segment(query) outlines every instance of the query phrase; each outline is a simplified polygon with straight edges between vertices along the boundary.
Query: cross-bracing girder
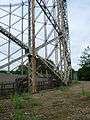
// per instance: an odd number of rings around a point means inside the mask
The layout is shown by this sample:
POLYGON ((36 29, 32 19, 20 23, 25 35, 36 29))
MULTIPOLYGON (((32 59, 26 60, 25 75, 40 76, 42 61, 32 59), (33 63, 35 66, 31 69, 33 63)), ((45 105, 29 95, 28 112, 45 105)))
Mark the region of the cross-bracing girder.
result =
POLYGON ((62 33, 59 26, 58 25, 53 16, 45 4, 43 0, 36 0, 39 5, 49 20, 50 22, 53 26, 56 31, 60 37, 62 37, 62 33))
MULTIPOLYGON (((24 49, 28 52, 27 50, 29 49, 28 46, 27 46, 22 42, 10 33, 5 29, 4 28, 0 26, 0 32, 5 35, 5 36, 9 38, 14 42, 20 46, 20 47, 24 49)), ((56 41, 54 40, 58 38, 55 38, 49 41, 44 43, 38 47, 36 48, 36 52, 37 51, 44 47, 44 46, 49 44, 53 42, 54 41, 56 41)), ((15 60, 12 60, 12 62, 10 62, 11 65, 12 63, 17 61, 23 57, 20 57, 15 60)), ((7 66, 9 63, 8 63, 2 66, 0 66, 0 70, 1 69, 7 66)), ((16 53, 16 52, 20 50, 20 49, 16 51, 9 56, 11 56, 16 53)), ((31 55, 31 50, 30 53, 31 55)), ((24 57, 27 55, 23 56, 24 57)), ((52 31, 52 30, 51 29, 51 31, 52 31)), ((51 35, 51 32, 50 33, 51 35)), ((48 37, 49 39, 49 36, 48 37)), ((6 59, 6 58, 5 57, 5 59, 6 59)))
MULTIPOLYGON (((63 56, 65 57, 67 65, 68 65, 68 63, 70 56, 68 50, 69 52, 68 41, 66 37, 63 33, 63 30, 61 28, 61 11, 66 8, 66 7, 62 9, 62 7, 58 12, 57 6, 58 8, 58 3, 60 7, 61 5, 61 1, 63 0, 51 0, 52 1, 52 5, 49 5, 48 3, 50 0, 36 0, 36 3, 39 3, 35 5, 35 7, 40 9, 40 10, 37 15, 36 13, 35 20, 36 27, 38 22, 39 24, 40 22, 41 26, 35 34, 35 39, 37 42, 39 37, 40 38, 42 42, 42 44, 40 44, 37 46, 36 46, 35 50, 38 55, 38 51, 40 51, 46 47, 47 49, 44 51, 47 51, 47 57, 51 59, 54 54, 57 56, 55 56, 56 62, 56 67, 54 67, 56 70, 58 66, 60 71, 62 71, 60 70, 64 71, 64 60, 63 56), (42 35, 41 38, 40 37, 39 34, 42 34, 42 29, 44 33, 47 31, 47 35, 43 36, 45 37, 47 38, 42 38, 42 35), (44 18, 45 15, 45 21, 39 21, 39 19, 42 14, 43 14, 42 18, 44 18), (52 27, 51 31, 48 32, 48 27, 46 26, 51 25, 52 27), (54 46, 52 47, 50 52, 48 52, 49 48, 48 50, 48 46, 49 46, 52 45, 54 46), (57 14, 59 14, 60 24, 58 24, 58 21, 57 14), (54 38, 51 38, 51 35, 52 37, 55 32, 56 36, 55 34, 54 38), (62 56, 60 56, 60 51, 61 53, 62 56), (60 48, 61 46, 61 50, 60 48)), ((30 28, 29 30, 30 34, 29 32, 29 37, 30 37, 32 29, 30 24, 31 24, 32 19, 30 17, 32 17, 31 12, 31 8, 28 8, 28 12, 24 15, 23 19, 27 20, 30 19, 29 23, 29 27, 26 28, 30 28), (30 16, 28 16, 29 18, 25 17, 26 14, 27 17, 28 14, 29 13, 30 16)), ((15 14, 17 13, 12 12, 11 14, 14 16, 16 16, 20 19, 18 19, 13 23, 11 25, 12 29, 17 29, 18 33, 19 31, 18 29, 13 27, 13 25, 14 25, 20 21, 21 19, 22 21, 22 16, 20 15, 15 14)), ((31 54, 32 46, 32 42, 31 38, 28 39, 31 41, 26 41, 30 44, 29 47, 25 44, 28 50, 30 46, 31 46, 30 50, 29 50, 31 54)), ((65 19, 63 19, 65 22, 65 28, 66 26, 65 30, 67 28, 66 21, 67 16, 63 13, 63 15, 65 19)), ((21 50, 22 48, 21 41, 18 45, 21 46, 21 50)), ((31 5, 31 0, 28 0, 30 3, 31 5)), ((65 31, 67 34, 68 37, 68 30, 67 32, 65 31)), ((22 34, 22 30, 19 34, 22 34)), ((17 10, 20 6, 18 7, 17 5, 17 10)), ((9 14, 8 10, 7 13, 8 14, 9 14)), ((18 42, 23 40, 19 40, 18 42)), ((20 58, 19 56, 16 61, 17 61, 19 57, 20 58)), ((23 5, 21 4, 20 4, 21 6, 23 5)), ((2 43, 1 47, 3 45, 2 43)), ((25 46, 24 49, 26 49, 25 46)), ((28 6, 27 2, 26 3, 28 6)), ((41 56, 40 53, 39 55, 41 56)), ((65 1, 63 2, 65 3, 65 1)), ((65 4, 63 5, 65 6, 65 4)), ((66 12, 65 10, 64 12, 66 12)), ((3 17, 5 17, 4 15, 3 17)), ((15 36, 14 34, 13 36, 15 36)), ((22 57, 21 59, 23 59, 22 57)), ((12 56, 12 53, 11 54, 12 56)), ((44 57, 45 59, 45 56, 44 57)), ((67 69, 68 71, 68 68, 67 69)))
POLYGON ((58 0, 58 24, 60 25, 64 38, 62 45, 60 42, 60 46, 63 47, 63 50, 60 54, 61 57, 64 56, 63 59, 61 59, 60 65, 61 63, 61 68, 64 69, 65 73, 64 71, 65 74, 65 78, 64 79, 65 81, 67 77, 67 81, 69 79, 71 66, 70 53, 70 48, 69 33, 68 23, 67 14, 67 5, 66 0, 65 1, 63 0, 60 1, 58 0), (60 20, 61 18, 61 22, 60 20))
MULTIPOLYGON (((36 0, 39 5, 49 20, 50 22, 51 23, 58 34, 59 38, 60 36, 59 40, 60 38, 60 43, 63 48, 64 64, 64 68, 65 74, 64 80, 66 80, 66 77, 68 81, 69 79, 69 75, 67 75, 67 73, 69 69, 68 68, 70 65, 70 59, 69 56, 70 58, 69 54, 71 54, 67 52, 69 52, 67 44, 68 46, 68 43, 67 42, 69 33, 67 32, 69 32, 68 29, 68 23, 66 13, 66 9, 67 5, 66 7, 66 1, 62 0, 57 1, 58 8, 58 12, 59 22, 60 22, 58 25, 56 21, 49 10, 45 4, 43 0, 36 0), (62 26, 60 29, 60 24, 62 26), (61 16, 61 21, 60 19, 61 16)), ((62 65, 61 66, 61 72, 63 67, 62 66, 62 65)), ((61 60, 61 64, 63 63, 62 62, 63 60, 61 60)), ((61 59, 63 58, 59 58, 61 59)))
POLYGON ((28 48, 23 42, 18 39, 5 29, 1 26, 0 27, 0 32, 5 35, 5 36, 9 38, 18 45, 22 48, 26 50, 28 50, 28 48))

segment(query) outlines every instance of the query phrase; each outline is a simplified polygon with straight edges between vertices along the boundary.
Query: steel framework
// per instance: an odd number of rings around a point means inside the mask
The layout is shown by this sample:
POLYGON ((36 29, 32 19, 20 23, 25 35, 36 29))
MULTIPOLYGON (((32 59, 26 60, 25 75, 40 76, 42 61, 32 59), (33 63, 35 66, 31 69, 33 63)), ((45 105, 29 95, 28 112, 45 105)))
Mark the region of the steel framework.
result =
MULTIPOLYGON (((0 67, 1 71, 3 69, 8 70, 8 72, 15 69, 21 64, 26 64, 28 61, 28 69, 29 79, 31 75, 31 73, 30 69, 32 70, 32 83, 34 87, 33 92, 35 92, 36 78, 36 74, 37 70, 36 65, 36 57, 39 57, 46 65, 46 67, 49 67, 53 72, 55 74, 65 83, 67 84, 67 83, 70 79, 71 62, 70 51, 69 29, 68 27, 67 6, 67 1, 65 0, 30 0, 26 1, 22 1, 21 3, 15 4, 4 5, 0 5, 0 12, 3 14, 0 14, 0 42, 0 67), (54 63, 55 64, 50 63, 54 68, 55 69, 50 68, 47 63, 49 62, 48 59, 51 59, 54 63), (33 57, 32 58, 32 68, 30 68, 30 59, 29 56, 33 57)), ((48 77, 48 74, 46 70, 46 74, 48 77)), ((22 69, 22 75, 23 73, 23 67, 22 69)))

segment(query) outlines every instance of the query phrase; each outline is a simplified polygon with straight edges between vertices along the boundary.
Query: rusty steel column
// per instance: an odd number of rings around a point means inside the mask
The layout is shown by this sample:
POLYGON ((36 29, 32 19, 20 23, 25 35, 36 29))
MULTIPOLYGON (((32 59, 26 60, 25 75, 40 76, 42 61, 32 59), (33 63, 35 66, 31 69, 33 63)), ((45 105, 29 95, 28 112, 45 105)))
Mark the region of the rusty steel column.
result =
POLYGON ((28 46, 29 50, 28 61, 28 91, 31 92, 31 54, 30 56, 31 52, 31 0, 28 0, 28 46))
MULTIPOLYGON (((45 44, 47 41, 47 19, 45 13, 44 14, 44 36, 45 44)), ((47 45, 45 45, 45 62, 47 59, 47 45)), ((46 77, 48 77, 48 76, 47 63, 48 62, 44 63, 47 65, 45 67, 46 71, 46 77)), ((43 1, 43 2, 46 6, 46 1, 44 0, 43 1)), ((45 8, 44 7, 44 9, 45 9, 45 8)))
POLYGON ((35 0, 32 0, 32 92, 35 93, 36 91, 36 57, 35 44, 35 0))
MULTIPOLYGON (((11 30, 11 9, 12 7, 10 2, 10 4, 9 17, 9 33, 11 30)), ((9 38, 8 43, 8 63, 11 63, 10 62, 10 51, 11 53, 10 48, 10 43, 11 43, 9 38)), ((10 73, 10 65, 8 64, 8 73, 10 73)))

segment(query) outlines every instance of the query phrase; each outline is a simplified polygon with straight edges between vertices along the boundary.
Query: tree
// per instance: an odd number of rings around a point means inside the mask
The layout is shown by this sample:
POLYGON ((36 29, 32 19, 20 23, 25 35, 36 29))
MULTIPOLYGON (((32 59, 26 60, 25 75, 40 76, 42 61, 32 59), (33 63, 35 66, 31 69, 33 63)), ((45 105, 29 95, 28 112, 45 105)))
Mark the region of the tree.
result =
POLYGON ((23 70, 23 74, 26 75, 28 74, 28 67, 27 69, 26 65, 19 65, 17 69, 14 71, 9 71, 13 74, 22 74, 22 68, 23 70))
POLYGON ((46 70, 47 70, 48 74, 53 74, 51 70, 52 69, 54 70, 54 67, 55 65, 53 61, 47 59, 46 65, 45 62, 42 61, 40 58, 38 58, 36 59, 36 67, 37 67, 37 71, 38 71, 38 73, 42 73, 44 75, 46 74, 46 70), (50 66, 48 67, 48 66, 50 66), (51 67, 49 68, 49 67, 51 67), (50 69, 51 68, 51 69, 50 69))
POLYGON ((88 46, 84 51, 81 57, 79 58, 81 58, 80 63, 81 68, 82 67, 87 66, 85 67, 90 67, 90 48, 88 46))
MULTIPOLYGON (((42 74, 44 76, 46 76, 46 70, 48 74, 48 75, 53 77, 57 77, 56 74, 55 75, 53 71, 55 71, 59 76, 60 73, 55 70, 55 65, 53 61, 48 59, 45 61, 45 59, 42 59, 42 60, 38 57, 36 57, 36 71, 38 72, 35 74, 39 75, 37 73, 42 74)), ((9 72, 13 74, 17 74, 21 75, 22 73, 22 67, 23 69, 23 73, 24 75, 28 75, 28 63, 25 64, 27 65, 19 65, 17 69, 16 70, 12 70, 9 72)), ((29 60, 31 63, 31 57, 30 55, 29 60)), ((30 63, 30 67, 33 67, 31 65, 30 63)), ((7 72, 7 71, 6 70, 6 72, 7 72)))
MULTIPOLYGON (((42 75, 45 75, 46 74, 46 70, 47 70, 48 74, 53 75, 53 72, 50 70, 53 69, 54 70, 54 67, 55 65, 53 61, 50 60, 47 60, 47 61, 45 65, 45 62, 42 61, 40 58, 37 57, 36 59, 36 68, 38 69, 36 70, 38 73, 41 73, 42 75), (50 66, 48 67, 48 66, 50 66), (49 68, 49 67, 51 67, 49 68), (50 68, 52 68, 50 69, 50 68), (51 63, 51 64, 50 64, 51 63), (47 64, 47 65, 46 65, 47 64)), ((22 72, 21 72, 23 67, 23 74, 27 75, 28 74, 28 68, 27 68, 28 64, 25 65, 21 65, 15 71, 11 71, 12 74, 21 74, 22 72)), ((31 61, 31 58, 30 58, 30 61, 31 61)), ((31 67, 31 65, 30 66, 31 67)))
POLYGON ((80 58, 80 64, 81 68, 78 70, 78 74, 79 80, 90 80, 90 48, 88 46, 84 51, 81 57, 80 58))
POLYGON ((0 73, 4 73, 7 74, 7 71, 5 70, 0 70, 0 73))

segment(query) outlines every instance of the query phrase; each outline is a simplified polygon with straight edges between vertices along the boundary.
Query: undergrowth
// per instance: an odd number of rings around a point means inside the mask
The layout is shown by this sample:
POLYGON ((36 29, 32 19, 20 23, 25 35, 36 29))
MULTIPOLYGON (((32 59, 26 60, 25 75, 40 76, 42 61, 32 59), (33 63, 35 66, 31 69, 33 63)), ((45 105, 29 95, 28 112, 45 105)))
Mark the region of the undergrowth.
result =
POLYGON ((11 102, 15 110, 16 109, 21 109, 22 107, 22 103, 23 99, 20 95, 16 94, 13 96, 11 96, 11 102))
POLYGON ((31 109, 29 113, 26 111, 27 112, 23 112, 23 103, 22 105, 23 101, 27 100, 28 102, 29 108, 32 109, 33 107, 41 105, 39 101, 33 98, 32 97, 31 95, 27 94, 28 95, 24 94, 21 96, 17 94, 15 94, 15 95, 11 97, 11 102, 14 108, 14 112, 11 116, 12 120, 42 120, 36 115, 34 115, 34 114, 31 109))
POLYGON ((82 86, 81 94, 80 92, 81 96, 86 96, 89 100, 90 98, 90 92, 85 90, 84 83, 82 86))
POLYGON ((3 106, 1 102, 0 105, 0 113, 3 112, 3 106))

